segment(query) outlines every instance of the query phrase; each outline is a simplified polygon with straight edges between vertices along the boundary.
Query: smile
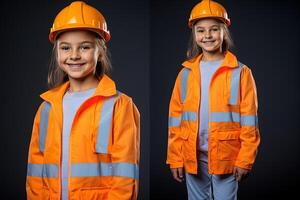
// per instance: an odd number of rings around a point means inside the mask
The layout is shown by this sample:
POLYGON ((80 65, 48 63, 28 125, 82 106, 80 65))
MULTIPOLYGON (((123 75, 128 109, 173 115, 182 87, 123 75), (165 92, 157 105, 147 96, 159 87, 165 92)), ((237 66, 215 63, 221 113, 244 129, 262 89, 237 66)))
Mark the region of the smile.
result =
POLYGON ((212 43, 216 41, 214 41, 201 41, 204 43, 212 43))
POLYGON ((68 66, 72 68, 78 68, 84 65, 86 63, 79 63, 73 64, 67 63, 68 66))

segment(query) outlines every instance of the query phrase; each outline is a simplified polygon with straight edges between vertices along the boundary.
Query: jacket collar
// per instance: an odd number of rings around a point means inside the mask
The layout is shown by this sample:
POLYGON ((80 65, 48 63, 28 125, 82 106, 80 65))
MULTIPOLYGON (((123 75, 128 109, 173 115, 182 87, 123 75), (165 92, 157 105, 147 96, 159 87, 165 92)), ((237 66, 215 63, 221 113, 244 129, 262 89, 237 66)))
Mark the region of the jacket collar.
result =
MULTIPOLYGON (((103 75, 103 76, 100 81, 93 96, 104 96, 106 97, 114 95, 117 93, 116 87, 114 81, 110 79, 107 75, 103 75)), ((69 88, 70 82, 68 81, 62 85, 48 91, 40 95, 40 97, 46 101, 53 102, 53 101, 62 100, 63 96, 68 88, 69 88)))
MULTIPOLYGON (((238 63, 237 59, 235 55, 229 51, 228 50, 225 54, 225 56, 222 64, 220 65, 223 67, 235 68, 238 67, 238 63)), ((183 66, 191 69, 192 70, 193 70, 199 67, 199 63, 201 60, 203 56, 203 54, 201 54, 196 57, 186 61, 182 63, 183 66)))

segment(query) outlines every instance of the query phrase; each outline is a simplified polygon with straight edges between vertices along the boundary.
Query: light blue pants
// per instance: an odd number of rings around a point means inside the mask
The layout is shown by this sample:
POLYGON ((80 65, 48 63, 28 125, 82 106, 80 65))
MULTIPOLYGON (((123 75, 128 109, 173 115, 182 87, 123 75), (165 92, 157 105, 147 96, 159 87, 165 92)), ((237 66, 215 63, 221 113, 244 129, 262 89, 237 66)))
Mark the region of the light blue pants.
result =
POLYGON ((217 175, 212 175, 208 174, 208 169, 207 162, 199 161, 198 166, 198 174, 196 175, 186 173, 186 182, 188 194, 188 199, 191 200, 236 200, 237 198, 238 183, 235 178, 233 174, 217 175))

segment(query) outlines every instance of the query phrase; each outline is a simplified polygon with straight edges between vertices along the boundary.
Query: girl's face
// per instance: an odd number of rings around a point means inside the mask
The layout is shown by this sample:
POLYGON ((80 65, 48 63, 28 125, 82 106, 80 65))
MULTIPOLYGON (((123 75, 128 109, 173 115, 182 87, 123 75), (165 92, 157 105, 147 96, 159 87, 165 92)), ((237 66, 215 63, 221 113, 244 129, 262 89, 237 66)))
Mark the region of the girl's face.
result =
POLYGON ((207 19, 202 19, 197 22, 194 26, 195 36, 195 38, 197 45, 201 48, 203 52, 212 53, 218 52, 222 52, 222 45, 224 37, 224 32, 222 28, 220 26, 220 22, 214 19, 206 18, 207 19))
POLYGON ((94 76, 99 55, 99 50, 95 42, 96 36, 88 31, 78 30, 69 31, 62 33, 59 37, 57 42, 58 48, 58 53, 57 51, 58 59, 58 63, 61 69, 68 74, 69 79, 80 80, 90 77, 94 76))

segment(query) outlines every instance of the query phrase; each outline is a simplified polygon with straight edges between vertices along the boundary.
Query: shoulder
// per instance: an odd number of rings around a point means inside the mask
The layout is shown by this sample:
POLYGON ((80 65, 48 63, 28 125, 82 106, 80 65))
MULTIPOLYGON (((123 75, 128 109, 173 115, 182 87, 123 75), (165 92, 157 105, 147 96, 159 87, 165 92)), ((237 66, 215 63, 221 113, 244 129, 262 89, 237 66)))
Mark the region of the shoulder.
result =
POLYGON ((132 98, 126 94, 122 92, 118 91, 116 103, 121 104, 126 104, 132 102, 133 102, 132 98))
POLYGON ((120 109, 128 107, 126 108, 133 108, 131 109, 137 110, 137 108, 134 102, 133 101, 132 97, 131 97, 124 93, 120 92, 118 92, 118 97, 116 101, 116 108, 120 109))
POLYGON ((252 74, 251 68, 247 65, 240 62, 239 62, 241 69, 241 76, 250 75, 252 74))

